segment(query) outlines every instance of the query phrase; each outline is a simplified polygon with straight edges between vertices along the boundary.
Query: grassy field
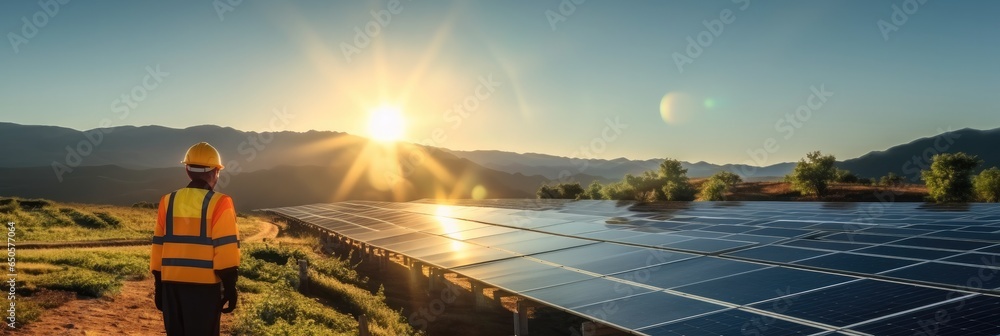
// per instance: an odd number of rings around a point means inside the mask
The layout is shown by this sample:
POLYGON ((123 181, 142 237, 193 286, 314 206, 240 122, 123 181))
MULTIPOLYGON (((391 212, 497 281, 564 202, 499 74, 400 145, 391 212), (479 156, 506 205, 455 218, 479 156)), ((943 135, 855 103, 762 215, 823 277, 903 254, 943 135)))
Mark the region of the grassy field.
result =
POLYGON ((373 335, 412 335, 417 333, 406 322, 400 313, 390 308, 382 291, 372 293, 358 286, 368 281, 360 277, 346 261, 324 256, 312 251, 312 247, 318 245, 314 239, 299 239, 282 239, 275 243, 267 244, 260 243, 250 244, 244 248, 244 258, 241 265, 241 278, 238 284, 241 293, 247 296, 250 303, 237 312, 232 329, 233 334, 262 335, 353 335, 357 333, 358 323, 355 317, 364 314, 369 317, 369 329, 373 335), (298 260, 306 260, 310 263, 311 298, 298 293, 295 289, 299 284, 298 273, 298 260))
MULTIPOLYGON (((232 335, 357 335, 357 315, 368 315, 372 335, 409 335, 416 334, 399 312, 389 308, 381 291, 368 291, 364 287, 368 280, 360 276, 349 262, 316 252, 316 239, 303 236, 280 235, 265 242, 247 242, 242 245, 242 260, 238 285, 241 294, 240 303, 228 327, 232 335), (310 277, 313 281, 309 297, 298 292, 298 260, 307 260, 310 265, 310 277)), ((127 247, 21 249, 17 251, 18 281, 18 323, 22 326, 38 320, 45 310, 53 309, 73 300, 107 297, 116 298, 126 281, 144 280, 151 276, 148 269, 150 246, 142 245, 127 247)), ((150 239, 155 221, 156 209, 80 204, 63 204, 42 200, 28 200, 13 198, 0 198, 0 221, 16 221, 18 242, 74 242, 113 239, 150 239)), ((251 237, 260 231, 267 218, 240 215, 238 221, 241 237, 251 237)), ((86 329, 85 321, 80 321, 75 328, 86 329)))
MULTIPOLYGON (((55 203, 47 200, 27 199, 8 197, 0 197, 0 222, 5 223, 12 221, 17 223, 18 235, 22 243, 39 242, 59 242, 80 241, 150 239, 156 220, 157 209, 104 205, 61 203, 55 203)), ((251 236, 259 230, 259 218, 240 214, 237 220, 242 236, 251 236)))

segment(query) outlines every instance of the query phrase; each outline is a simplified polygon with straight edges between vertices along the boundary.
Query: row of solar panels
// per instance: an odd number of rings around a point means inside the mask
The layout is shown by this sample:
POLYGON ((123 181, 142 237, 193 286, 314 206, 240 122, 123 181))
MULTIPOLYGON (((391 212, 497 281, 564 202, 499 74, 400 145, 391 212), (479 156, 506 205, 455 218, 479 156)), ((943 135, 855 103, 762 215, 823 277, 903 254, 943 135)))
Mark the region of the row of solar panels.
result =
MULTIPOLYGON (((940 311, 949 315, 951 330, 989 334, 1000 333, 997 323, 978 315, 1000 313, 1000 299, 987 295, 871 279, 867 275, 991 292, 1000 287, 1000 276, 984 277, 995 272, 996 243, 987 239, 969 240, 930 234, 956 230, 932 230, 921 237, 908 237, 902 232, 864 232, 895 224, 864 227, 828 222, 804 222, 802 218, 812 218, 834 210, 792 206, 795 220, 770 209, 742 209, 725 218, 722 210, 689 209, 636 212, 612 202, 581 202, 549 206, 548 210, 539 211, 504 208, 461 207, 414 203, 373 203, 361 202, 281 208, 273 211, 318 225, 360 241, 403 254, 556 307, 623 328, 653 335, 729 334, 738 331, 744 334, 819 334, 844 328, 846 333, 909 334, 940 311), (950 313, 950 303, 963 307, 950 313), (694 216, 711 212, 715 217, 694 216), (790 223, 812 223, 796 227, 790 223), (982 252, 963 253, 976 248, 982 252)), ((961 227, 996 227, 997 221, 991 219, 969 219, 961 227)), ((961 216, 987 218, 990 209, 961 216)), ((933 213, 904 216, 940 217, 933 213)))

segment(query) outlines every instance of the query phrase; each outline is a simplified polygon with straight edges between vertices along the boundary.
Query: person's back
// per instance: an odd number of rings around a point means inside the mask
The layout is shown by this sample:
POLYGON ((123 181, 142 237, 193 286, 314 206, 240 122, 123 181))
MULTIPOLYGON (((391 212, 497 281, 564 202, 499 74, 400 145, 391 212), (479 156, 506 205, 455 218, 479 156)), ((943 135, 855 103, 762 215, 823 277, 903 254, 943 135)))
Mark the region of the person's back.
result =
POLYGON ((218 335, 221 313, 228 313, 235 309, 237 298, 235 287, 240 259, 238 232, 236 226, 236 214, 232 199, 227 195, 213 191, 223 165, 217 151, 206 143, 199 143, 189 149, 183 162, 191 181, 188 186, 163 196, 160 201, 157 222, 154 232, 150 266, 156 281, 156 306, 163 312, 164 324, 168 335, 218 335))

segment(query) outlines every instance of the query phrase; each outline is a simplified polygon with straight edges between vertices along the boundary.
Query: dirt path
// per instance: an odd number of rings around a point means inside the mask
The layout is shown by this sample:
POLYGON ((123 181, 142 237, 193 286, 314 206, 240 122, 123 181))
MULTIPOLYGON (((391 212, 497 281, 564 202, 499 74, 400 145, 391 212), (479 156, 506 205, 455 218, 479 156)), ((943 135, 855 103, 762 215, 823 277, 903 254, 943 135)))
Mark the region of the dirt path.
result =
MULTIPOLYGON (((21 329, 8 334, 15 335, 165 335, 161 312, 156 309, 153 300, 153 279, 141 280, 143 281, 125 281, 120 293, 112 297, 93 299, 84 299, 72 300, 61 306, 43 313, 40 319, 21 329)), ((245 241, 257 241, 268 238, 276 238, 280 230, 277 225, 261 221, 262 229, 257 233, 245 239, 245 241)), ((231 324, 232 314, 224 314, 222 320, 222 330, 225 334, 231 324)))
POLYGON ((264 239, 271 239, 276 238, 280 230, 278 226, 274 224, 269 222, 259 221, 260 225, 263 225, 262 229, 255 234, 242 240, 248 242, 260 241, 264 239))

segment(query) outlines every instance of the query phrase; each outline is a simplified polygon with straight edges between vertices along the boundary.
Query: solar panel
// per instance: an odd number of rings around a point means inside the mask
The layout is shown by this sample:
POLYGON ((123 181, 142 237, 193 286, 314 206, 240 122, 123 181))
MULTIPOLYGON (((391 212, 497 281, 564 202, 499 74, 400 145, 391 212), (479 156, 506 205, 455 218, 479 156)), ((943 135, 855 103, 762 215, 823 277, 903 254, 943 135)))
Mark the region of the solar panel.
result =
POLYGON ((728 253, 727 255, 732 256, 770 262, 787 263, 828 254, 832 252, 775 245, 767 245, 728 253))
POLYGON ((613 301, 609 301, 571 309, 587 316, 629 329, 638 329, 707 313, 723 310, 724 306, 661 292, 652 292, 643 294, 621 298, 613 301))
POLYGON ((962 299, 946 304, 886 318, 854 327, 853 329, 875 335, 894 336, 928 335, 945 336, 990 335, 1000 335, 1000 322, 997 318, 1000 314, 1000 302, 998 298, 981 295, 962 299))
POLYGON ((869 247, 853 251, 856 253, 872 254, 886 256, 910 258, 926 260, 930 260, 942 258, 957 254, 957 252, 940 250, 917 248, 907 247, 889 246, 877 246, 869 247))
POLYGON ((626 282, 615 281, 604 278, 594 278, 586 280, 523 292, 524 295, 540 301, 546 302, 571 309, 591 305, 596 303, 615 300, 624 297, 651 292, 654 290, 633 285, 626 282))
POLYGON ((638 330, 643 333, 653 336, 680 336, 703 335, 810 335, 824 331, 822 329, 758 314, 733 309, 675 322, 638 330))
POLYGON ((839 327, 844 327, 889 315, 942 302, 955 296, 950 291, 874 280, 861 280, 792 297, 755 304, 753 307, 785 315, 839 327))
POLYGON ((870 274, 874 274, 915 264, 916 261, 901 259, 871 256, 847 253, 836 253, 798 261, 795 264, 835 270, 870 274))
POLYGON ((428 201, 401 203, 358 201, 268 209, 274 213, 306 222, 319 228, 447 270, 615 328, 647 335, 920 335, 1000 335, 995 316, 1000 314, 1000 206, 991 204, 956 208, 907 203, 711 202, 638 204, 630 202, 551 200, 454 200, 449 206, 428 201))
POLYGON ((768 268, 716 279, 676 288, 674 290, 730 303, 743 305, 790 295, 806 291, 850 281, 857 279, 852 277, 780 267, 768 268))
POLYGON ((1000 285, 1000 276, 997 276, 997 266, 987 267, 981 267, 949 264, 936 262, 929 262, 885 273, 885 275, 897 278, 921 281, 940 284, 950 285, 975 289, 997 289, 1000 285))
POLYGON ((757 264, 711 257, 699 257, 691 259, 660 265, 643 268, 633 271, 611 275, 614 277, 629 280, 633 280, 640 275, 644 278, 641 283, 665 289, 671 288, 754 270, 765 268, 768 266, 757 264))

